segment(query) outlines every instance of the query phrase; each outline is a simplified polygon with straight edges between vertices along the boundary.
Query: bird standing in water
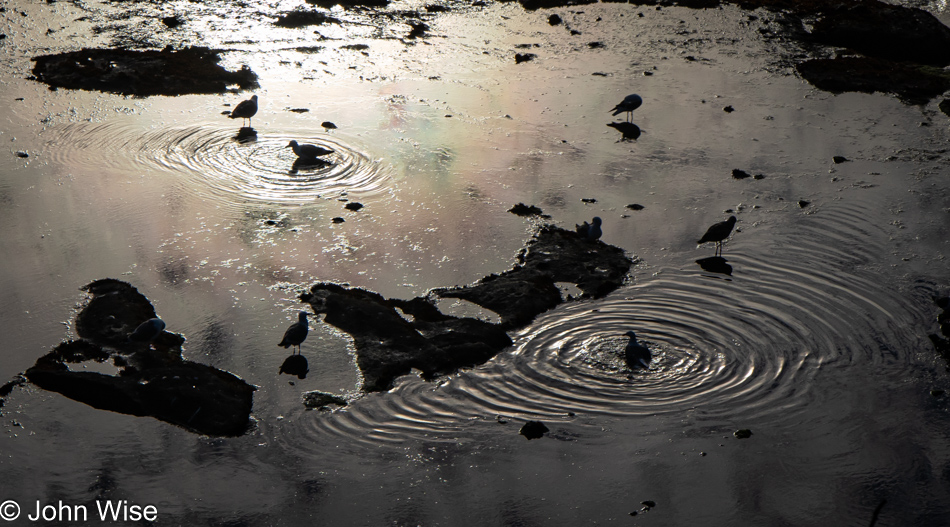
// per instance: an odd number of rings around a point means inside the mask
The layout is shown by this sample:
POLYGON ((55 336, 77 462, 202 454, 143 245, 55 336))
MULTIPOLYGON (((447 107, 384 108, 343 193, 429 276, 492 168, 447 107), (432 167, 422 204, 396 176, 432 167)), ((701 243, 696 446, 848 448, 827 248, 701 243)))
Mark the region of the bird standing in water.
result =
POLYGON ((636 94, 632 94, 627 96, 611 110, 613 112, 612 116, 616 116, 622 113, 627 113, 627 121, 632 120, 632 112, 642 105, 642 98, 636 94))
POLYGON ((258 112, 258 96, 254 95, 249 99, 241 102, 229 113, 229 118, 242 118, 242 126, 243 124, 243 119, 247 119, 249 128, 251 125, 251 118, 258 112))
POLYGON ((293 346, 295 347, 297 352, 299 352, 300 344, 306 339, 308 332, 308 326, 307 313, 302 311, 299 314, 298 322, 291 325, 286 331, 281 341, 278 345, 279 346, 286 348, 293 346))
POLYGON ((295 140, 291 140, 288 145, 299 158, 308 159, 312 159, 332 153, 333 151, 322 147, 310 144, 300 144, 295 140))
POLYGON ((575 224, 575 230, 581 237, 592 240, 598 240, 602 235, 601 225, 603 220, 599 217, 594 217, 591 224, 585 221, 582 225, 575 224))
POLYGON ((653 355, 649 349, 638 342, 634 331, 628 331, 625 335, 631 337, 624 351, 624 357, 626 363, 630 369, 648 368, 653 355))
POLYGON ((717 223, 711 226, 697 243, 701 244, 709 242, 715 242, 717 247, 716 256, 721 256, 722 252, 722 242, 729 237, 737 221, 736 216, 731 216, 728 220, 717 223))

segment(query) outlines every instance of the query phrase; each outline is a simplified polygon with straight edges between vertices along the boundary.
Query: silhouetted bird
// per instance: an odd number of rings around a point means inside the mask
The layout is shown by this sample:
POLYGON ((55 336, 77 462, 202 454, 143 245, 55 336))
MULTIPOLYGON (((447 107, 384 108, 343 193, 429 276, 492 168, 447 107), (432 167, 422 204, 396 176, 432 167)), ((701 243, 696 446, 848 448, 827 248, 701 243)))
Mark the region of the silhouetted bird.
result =
POLYGON ((128 340, 136 342, 150 342, 155 339, 158 335, 162 333, 166 325, 160 318, 151 318, 137 326, 133 332, 129 335, 128 340))
POLYGON ((646 347, 638 343, 635 332, 629 331, 625 334, 631 338, 624 351, 625 362, 630 369, 648 368, 652 357, 651 351, 646 347))
POLYGON ((715 242, 717 247, 716 256, 721 255, 722 251, 722 242, 729 237, 736 223, 737 219, 735 216, 731 216, 728 220, 717 223, 711 226, 697 243, 701 244, 709 242, 715 242))
POLYGON ((575 230, 580 236, 591 240, 598 240, 602 235, 601 225, 603 220, 599 217, 594 217, 591 224, 585 221, 582 225, 575 224, 575 230))
POLYGON ((229 118, 242 118, 242 126, 243 124, 243 119, 247 119, 249 128, 251 125, 251 118, 258 112, 258 98, 256 94, 249 99, 241 102, 229 113, 229 118))
POLYGON ((611 110, 613 112, 612 116, 616 116, 622 113, 627 113, 627 119, 629 122, 632 118, 632 112, 642 105, 642 98, 636 94, 632 94, 627 96, 611 110))
POLYGON ((286 348, 293 346, 299 351, 300 344, 306 339, 308 332, 307 312, 300 311, 299 314, 299 320, 288 328, 278 346, 286 348))
POLYGON ((295 140, 291 140, 288 145, 299 158, 312 159, 332 153, 333 151, 322 147, 310 144, 300 144, 295 140))

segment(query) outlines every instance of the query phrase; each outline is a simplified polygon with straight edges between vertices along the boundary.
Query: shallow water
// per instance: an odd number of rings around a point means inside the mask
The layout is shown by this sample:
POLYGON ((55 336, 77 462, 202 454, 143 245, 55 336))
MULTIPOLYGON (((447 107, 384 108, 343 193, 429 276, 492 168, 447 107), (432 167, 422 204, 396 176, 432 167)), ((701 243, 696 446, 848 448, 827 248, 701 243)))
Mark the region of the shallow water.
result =
MULTIPOLYGON (((405 18, 334 12, 345 24, 280 30, 271 21, 297 4, 17 4, 6 1, 0 135, 9 155, 0 173, 0 272, 4 383, 70 335, 83 284, 107 276, 129 281, 151 300, 170 330, 185 335, 184 357, 229 371, 256 385, 253 431, 232 440, 200 437, 158 421, 103 412, 32 387, 14 389, 3 407, 0 501, 89 504, 100 498, 156 505, 160 524, 259 525, 571 525, 616 522, 648 525, 866 525, 883 499, 879 525, 945 525, 950 514, 950 420, 946 399, 928 393, 950 383, 926 336, 935 330, 933 297, 948 287, 948 120, 934 105, 909 107, 886 95, 822 94, 788 73, 780 42, 761 39, 769 15, 730 8, 704 11, 608 4, 527 12, 515 5, 464 7, 425 17, 430 36, 408 41, 405 18), (300 398, 308 390, 356 395, 360 382, 349 337, 317 322, 303 347, 312 371, 302 380, 276 374, 288 351, 275 346, 301 306, 296 296, 315 281, 332 279, 404 299, 506 270, 536 225, 506 212, 518 201, 538 205, 562 227, 603 216, 605 240, 639 259, 627 285, 602 300, 566 303, 512 335, 515 345, 484 365, 432 383, 406 376, 389 392, 365 396, 339 412, 306 411, 300 398), (51 91, 28 79, 31 55, 119 42, 186 43, 225 48, 228 66, 248 65, 261 76, 255 141, 235 140, 240 124, 220 114, 250 94, 141 99, 66 90, 51 91), (704 271, 696 262, 714 251, 694 240, 734 210, 740 221, 724 252, 732 274, 704 271), (643 133, 637 141, 621 141, 607 110, 632 91, 646 101, 633 115, 643 133), (656 354, 649 370, 630 372, 623 363, 624 332, 632 329, 656 354), (292 138, 333 148, 330 165, 293 170, 292 138), (517 431, 526 420, 543 420, 551 433, 528 442, 517 431), (157 24, 153 14, 179 13, 187 22, 176 32, 157 24), (554 11, 580 36, 546 22, 554 11), (766 177, 735 181, 734 167, 766 177), (515 52, 535 52, 535 60, 515 65, 515 52), (647 499, 657 507, 631 518, 647 499), (748 440, 732 436, 736 429, 753 430, 748 440)), ((946 21, 945 6, 926 4, 946 21)))

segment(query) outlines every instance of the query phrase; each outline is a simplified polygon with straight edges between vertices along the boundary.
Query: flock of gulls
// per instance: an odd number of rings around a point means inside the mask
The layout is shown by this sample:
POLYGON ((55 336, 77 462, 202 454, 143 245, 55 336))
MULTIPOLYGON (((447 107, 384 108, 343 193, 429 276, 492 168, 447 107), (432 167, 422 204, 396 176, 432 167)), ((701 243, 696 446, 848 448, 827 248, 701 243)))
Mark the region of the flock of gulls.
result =
MULTIPOLYGON (((630 338, 624 350, 624 360, 631 370, 648 368, 653 355, 650 349, 638 342, 635 332, 629 330, 625 335, 630 338)), ((731 234, 737 221, 736 216, 731 216, 726 220, 712 225, 698 241, 697 244, 716 243, 715 257, 721 257, 724 242, 731 234)), ((306 312, 300 311, 297 322, 288 327, 278 346, 286 348, 294 347, 294 355, 299 353, 301 344, 306 338, 309 330, 306 312)), ((129 340, 139 342, 150 342, 164 330, 165 323, 156 317, 143 323, 130 335, 129 340)), ((310 144, 299 144, 295 139, 287 145, 300 160, 314 160, 334 152, 326 148, 310 144)), ((248 129, 251 125, 251 118, 258 112, 258 96, 255 95, 235 106, 228 116, 233 119, 239 118, 247 120, 248 129)), ((626 123, 632 123, 632 112, 640 107, 644 100, 637 94, 630 94, 609 111, 615 116, 626 113, 626 123)), ((602 218, 595 217, 589 222, 575 225, 576 234, 587 240, 598 240, 602 235, 602 218)), ((327 131, 337 127, 328 122, 322 125, 327 131)))

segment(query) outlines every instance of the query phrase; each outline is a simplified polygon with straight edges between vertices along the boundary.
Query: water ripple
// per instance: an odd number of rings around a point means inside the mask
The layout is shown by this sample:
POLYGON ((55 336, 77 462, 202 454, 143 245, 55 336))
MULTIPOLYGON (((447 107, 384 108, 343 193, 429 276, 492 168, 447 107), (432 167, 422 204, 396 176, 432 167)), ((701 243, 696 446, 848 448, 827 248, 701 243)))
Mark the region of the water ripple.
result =
POLYGON ((47 143, 51 146, 51 159, 66 166, 95 170, 105 168, 127 170, 134 173, 154 168, 180 177, 180 186, 218 204, 277 203, 284 205, 305 205, 317 199, 342 192, 364 196, 373 196, 389 191, 393 181, 384 165, 338 137, 325 134, 311 136, 293 135, 285 132, 240 138, 233 129, 205 126, 143 130, 119 123, 85 124, 69 124, 58 131, 58 136, 47 143), (301 165, 287 144, 292 139, 334 150, 317 164, 301 165))
POLYGON ((304 418, 290 435, 339 435, 375 444, 396 443, 407 437, 454 438, 464 433, 466 422, 505 419, 566 419, 573 415, 640 416, 694 412, 719 422, 758 420, 800 421, 812 400, 810 384, 823 371, 837 368, 882 367, 915 359, 895 351, 920 338, 913 332, 921 317, 912 299, 880 281, 880 273, 870 271, 883 247, 870 246, 865 240, 886 239, 881 233, 868 233, 862 218, 868 214, 860 204, 837 205, 817 214, 800 216, 782 227, 763 225, 774 244, 757 245, 754 252, 727 251, 726 257, 736 269, 730 280, 713 280, 691 260, 676 268, 661 268, 654 276, 599 301, 569 303, 543 315, 517 335, 514 347, 482 366, 436 384, 405 378, 391 393, 368 395, 345 411, 304 418), (623 361, 624 333, 632 329, 655 354, 648 370, 630 371, 623 361))

